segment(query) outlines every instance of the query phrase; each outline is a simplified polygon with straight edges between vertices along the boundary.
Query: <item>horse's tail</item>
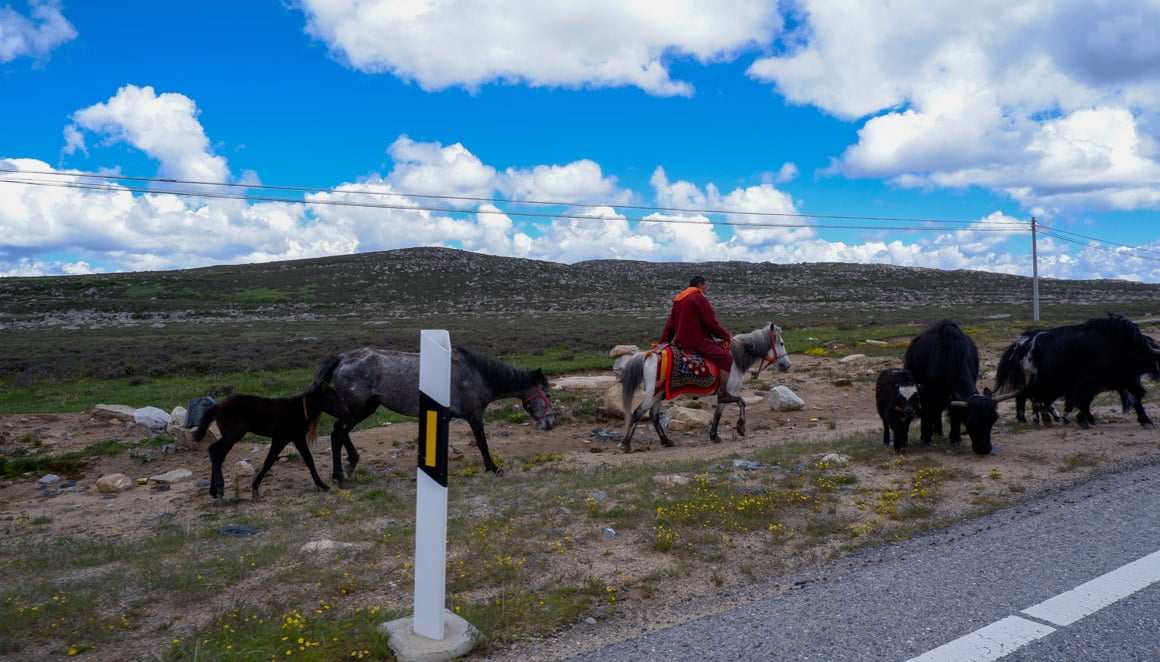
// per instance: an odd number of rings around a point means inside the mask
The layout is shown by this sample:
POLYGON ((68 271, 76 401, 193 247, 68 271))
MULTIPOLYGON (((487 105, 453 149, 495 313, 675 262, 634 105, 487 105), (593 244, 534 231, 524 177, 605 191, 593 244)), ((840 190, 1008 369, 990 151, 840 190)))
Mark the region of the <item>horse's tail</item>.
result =
POLYGON ((330 382, 334 371, 341 362, 341 357, 338 355, 330 355, 323 359, 319 365, 314 376, 308 391, 313 391, 330 382))
POLYGON ((644 379, 644 363, 648 354, 644 352, 638 352, 632 356, 624 363, 621 375, 622 382, 623 405, 626 423, 631 420, 633 399, 637 390, 642 386, 644 379))
POLYGON ((213 404, 204 410, 202 414, 201 419, 196 429, 193 433, 192 438, 195 442, 199 442, 204 439, 208 431, 209 426, 215 421, 216 417, 217 404, 213 404))

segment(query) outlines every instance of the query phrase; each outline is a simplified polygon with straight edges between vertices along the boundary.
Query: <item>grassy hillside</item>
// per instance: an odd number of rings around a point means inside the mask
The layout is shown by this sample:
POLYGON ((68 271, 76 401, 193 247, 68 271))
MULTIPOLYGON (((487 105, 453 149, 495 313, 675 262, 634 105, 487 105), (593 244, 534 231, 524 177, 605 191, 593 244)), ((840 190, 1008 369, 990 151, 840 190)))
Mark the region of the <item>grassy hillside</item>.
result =
MULTIPOLYGON (((945 271, 877 265, 825 264, 788 265, 723 262, 692 264, 602 260, 569 265, 435 248, 421 248, 306 260, 173 271, 82 276, 0 279, 0 379, 10 383, 42 380, 291 369, 314 365, 320 356, 367 344, 415 350, 421 328, 449 329, 453 340, 499 357, 551 349, 594 350, 624 342, 645 344, 659 333, 671 297, 697 272, 709 278, 711 298, 725 327, 741 333, 773 320, 787 330, 920 325, 943 316, 970 323, 1000 316, 1030 325, 1032 284, 1030 278, 968 271, 945 271)), ((1041 324, 1067 323, 1115 311, 1136 318, 1154 315, 1160 307, 1160 286, 1114 281, 1040 280, 1041 324)))

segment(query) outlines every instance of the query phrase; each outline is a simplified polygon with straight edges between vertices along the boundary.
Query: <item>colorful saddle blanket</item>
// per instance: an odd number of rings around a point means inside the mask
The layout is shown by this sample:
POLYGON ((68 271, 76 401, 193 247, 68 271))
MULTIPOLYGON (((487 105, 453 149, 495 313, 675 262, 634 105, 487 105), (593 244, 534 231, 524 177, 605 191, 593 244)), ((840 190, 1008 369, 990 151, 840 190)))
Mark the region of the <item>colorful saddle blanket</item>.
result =
POLYGON ((663 385, 666 400, 685 394, 708 394, 714 392, 717 387, 719 368, 711 362, 706 360, 699 354, 682 350, 670 344, 665 344, 654 349, 660 359, 658 366, 658 383, 663 385))

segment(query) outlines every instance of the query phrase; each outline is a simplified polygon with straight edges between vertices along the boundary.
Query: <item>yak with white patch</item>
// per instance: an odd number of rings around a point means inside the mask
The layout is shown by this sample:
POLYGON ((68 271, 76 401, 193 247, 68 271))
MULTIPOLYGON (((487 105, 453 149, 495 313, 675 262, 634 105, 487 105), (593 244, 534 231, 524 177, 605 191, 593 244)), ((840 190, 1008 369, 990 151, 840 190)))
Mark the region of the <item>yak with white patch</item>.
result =
POLYGON ((1013 395, 1049 409, 1052 402, 1061 397, 1065 399, 1064 422, 1068 421, 1072 411, 1076 411, 1076 422, 1086 429, 1095 422, 1090 405, 1098 393, 1115 390, 1119 393, 1124 411, 1134 409, 1140 426, 1155 427, 1142 406, 1146 391, 1141 382, 1141 376, 1146 374, 1160 380, 1160 344, 1143 333, 1135 323, 1118 315, 1109 315, 1082 323, 1029 332, 1016 341, 1020 346, 1018 365, 1005 365, 1001 359, 996 381, 1006 390, 1016 391, 1013 395))
POLYGON ((976 387, 981 368, 976 343, 952 320, 942 320, 932 324, 912 340, 905 354, 903 367, 909 371, 920 388, 921 422, 920 441, 925 445, 929 445, 936 430, 941 434, 943 410, 947 411, 950 425, 949 441, 957 446, 961 441, 961 427, 965 427, 975 453, 986 455, 992 451, 991 432, 994 424, 998 418, 997 403, 1008 396, 998 399, 992 398, 991 388, 986 388, 981 395, 976 387))
POLYGON ((900 451, 908 446, 908 438, 910 423, 918 416, 920 409, 920 396, 918 386, 910 372, 899 368, 887 368, 879 373, 876 385, 876 401, 877 409, 883 424, 883 445, 890 445, 892 432, 894 450, 900 451))

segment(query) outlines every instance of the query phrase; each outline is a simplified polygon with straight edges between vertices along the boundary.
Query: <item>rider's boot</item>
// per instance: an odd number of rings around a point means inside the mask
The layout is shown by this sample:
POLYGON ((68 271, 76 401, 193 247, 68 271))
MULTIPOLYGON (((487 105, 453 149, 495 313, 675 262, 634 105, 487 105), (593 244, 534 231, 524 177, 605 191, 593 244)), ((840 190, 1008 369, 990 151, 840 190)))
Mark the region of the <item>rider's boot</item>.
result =
POLYGON ((729 393, 724 386, 720 386, 717 392, 717 400, 718 404, 723 404, 736 403, 742 400, 740 396, 729 393))

